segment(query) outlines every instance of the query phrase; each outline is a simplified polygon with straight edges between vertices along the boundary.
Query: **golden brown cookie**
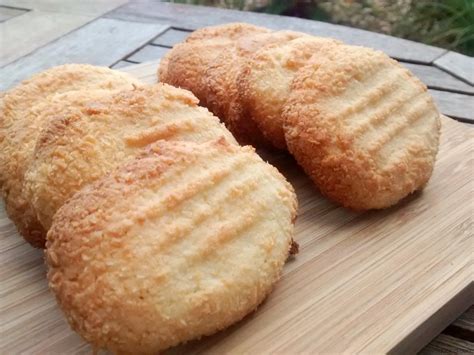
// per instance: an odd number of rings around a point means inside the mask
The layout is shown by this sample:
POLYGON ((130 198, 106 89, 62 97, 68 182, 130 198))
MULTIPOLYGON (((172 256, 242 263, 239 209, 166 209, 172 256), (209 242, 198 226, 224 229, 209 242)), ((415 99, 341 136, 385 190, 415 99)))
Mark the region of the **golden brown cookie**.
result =
POLYGON ((219 54, 223 51, 232 46, 236 39, 252 35, 258 33, 266 33, 270 30, 260 27, 243 23, 232 23, 223 25, 207 27, 197 30, 188 36, 185 42, 176 44, 163 58, 158 69, 158 77, 160 81, 165 83, 192 91, 200 101, 203 106, 207 106, 206 101, 207 93, 205 85, 205 74, 207 69, 219 54))
POLYGON ((251 144, 255 146, 270 146, 269 142, 264 137, 254 121, 251 117, 242 103, 240 92, 238 86, 238 81, 240 77, 245 60, 260 48, 268 46, 272 44, 282 44, 293 39, 306 35, 298 32, 288 31, 279 31, 275 32, 256 34, 252 36, 245 37, 236 41, 234 46, 228 47, 217 56, 210 64, 206 72, 205 79, 207 83, 207 94, 206 101, 207 107, 224 121, 226 125, 239 141, 242 144, 251 144))
POLYGON ((340 45, 324 56, 316 56, 302 69, 298 72, 292 84, 290 97, 284 107, 285 133, 288 149, 324 194, 345 206, 358 210, 389 207, 411 193, 424 187, 431 175, 437 154, 440 128, 440 115, 424 85, 407 70, 382 52, 362 47, 340 45))
POLYGON ((129 75, 101 67, 79 64, 69 64, 52 68, 35 75, 30 79, 24 81, 16 87, 5 93, 0 104, 0 183, 6 207, 7 213, 26 240, 36 247, 42 247, 44 243, 45 232, 34 213, 29 202, 23 194, 23 184, 24 174, 32 159, 32 155, 36 139, 47 117, 42 116, 38 105, 45 101, 52 94, 83 89, 104 89, 108 90, 130 88, 139 83, 129 75))
POLYGON ((205 77, 207 69, 219 54, 224 50, 229 47, 229 41, 225 39, 220 40, 206 41, 208 43, 181 43, 174 46, 163 58, 160 62, 158 73, 159 81, 165 83, 178 87, 189 90, 200 100, 200 104, 207 107, 207 101, 206 99, 208 95, 205 77))
POLYGON ((53 215, 71 196, 84 186, 96 180, 135 155, 148 145, 158 140, 177 140, 203 142, 223 137, 233 144, 238 144, 222 123, 205 108, 198 106, 198 99, 190 92, 164 84, 157 84, 114 93, 106 90, 94 91, 75 91, 53 97, 41 114, 49 118, 49 122, 40 135, 35 150, 34 159, 25 175, 25 185, 26 195, 31 202, 40 221, 47 231, 50 227, 53 215))
POLYGON ((169 55, 170 51, 168 51, 160 60, 157 72, 157 76, 158 82, 165 82, 170 79, 167 79, 168 68, 169 60, 169 55))
POLYGON ((235 136, 240 143, 261 145, 264 139, 253 122, 245 118, 240 109, 240 105, 235 104, 237 91, 232 80, 238 67, 236 63, 226 63, 222 61, 238 59, 227 52, 233 51, 239 39, 244 41, 242 46, 243 50, 250 47, 255 48, 253 37, 256 35, 270 33, 268 29, 241 23, 233 23, 224 25, 209 27, 198 30, 191 34, 184 42, 173 47, 164 58, 158 74, 160 81, 192 91, 199 99, 202 105, 207 107, 222 120, 235 136), (222 96, 221 92, 231 90, 227 95, 222 96), (228 67, 231 67, 232 73, 227 73, 228 67), (211 86, 215 84, 220 87, 211 86))
POLYGON ((115 353, 155 353, 180 343, 219 331, 238 321, 257 307, 268 294, 279 277, 290 248, 296 209, 296 199, 293 189, 276 169, 262 161, 252 148, 233 145, 223 140, 200 144, 185 142, 159 142, 147 153, 80 191, 57 212, 49 232, 46 252, 49 284, 72 328, 97 348, 106 348, 115 353))
POLYGON ((304 66, 313 55, 323 55, 326 48, 342 43, 332 39, 309 36, 304 36, 282 43, 278 43, 263 47, 244 61, 243 68, 238 79, 238 88, 242 104, 246 109, 248 114, 255 122, 262 133, 276 148, 285 149, 286 145, 283 128, 283 121, 282 114, 283 106, 289 96, 291 82, 298 70, 304 66))

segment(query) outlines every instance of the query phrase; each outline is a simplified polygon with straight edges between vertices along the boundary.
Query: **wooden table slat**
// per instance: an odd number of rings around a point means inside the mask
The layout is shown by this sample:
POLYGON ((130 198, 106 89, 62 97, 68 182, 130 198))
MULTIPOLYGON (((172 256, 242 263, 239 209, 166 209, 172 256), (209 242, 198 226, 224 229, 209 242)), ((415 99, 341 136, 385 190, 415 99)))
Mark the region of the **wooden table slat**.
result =
POLYGON ((132 66, 121 68, 122 71, 127 72, 133 75, 145 83, 149 84, 153 84, 157 82, 157 71, 160 61, 159 59, 155 59, 155 60, 144 63, 137 64, 132 66))
POLYGON ((125 59, 133 62, 140 63, 159 59, 163 57, 169 50, 169 48, 160 46, 152 45, 147 45, 138 51, 127 57, 125 59))
POLYGON ((172 28, 171 28, 151 42, 154 44, 169 47, 171 47, 180 42, 184 41, 184 40, 190 33, 190 31, 179 30, 172 28))
POLYGON ((439 67, 466 81, 472 85, 474 85, 474 58, 461 54, 454 52, 448 52, 440 57, 434 61, 434 64, 439 67))
POLYGON ((207 7, 165 3, 160 3, 150 0, 141 0, 131 2, 109 13, 106 17, 135 21, 149 22, 153 23, 157 21, 171 24, 175 27, 181 27, 185 29, 194 29, 206 26, 238 21, 251 23, 275 29, 288 29, 301 31, 320 36, 334 37, 344 41, 349 44, 363 45, 382 50, 391 56, 404 60, 425 63, 430 63, 448 51, 443 49, 386 35, 349 27, 291 17, 280 16, 207 7))
POLYGON ((430 92, 442 113, 446 115, 460 120, 466 122, 470 123, 474 123, 474 96, 463 95, 461 94, 444 91, 434 90, 430 89, 429 92, 430 92))
POLYGON ((428 344, 436 336, 445 330, 447 324, 454 321, 466 310, 466 306, 470 304, 474 294, 474 284, 471 282, 467 287, 460 292, 441 308, 434 312, 432 314, 428 319, 406 337, 396 347, 391 350, 391 354, 401 354, 414 353, 419 349, 413 349, 413 344, 428 344))
POLYGON ((122 60, 118 62, 111 66, 111 68, 116 69, 118 69, 131 66, 133 65, 137 65, 138 64, 134 63, 124 60, 122 60))
POLYGON ((452 325, 466 330, 474 333, 474 306, 471 306, 467 312, 466 312, 453 323, 452 325))
POLYGON ((447 335, 441 334, 432 342, 420 352, 420 355, 445 354, 447 353, 452 354, 459 354, 457 353, 466 354, 474 354, 474 343, 447 335))
POLYGON ((21 15, 28 11, 27 10, 15 8, 10 7, 0 6, 0 23, 20 15, 21 15))
POLYGON ((96 17, 114 9, 128 2, 128 0, 53 0, 0 0, 0 5, 26 9, 66 13, 89 15, 92 15, 96 17))
POLYGON ((75 31, 39 49, 33 53, 18 60, 0 69, 0 90, 4 90, 35 73, 53 66, 68 63, 87 63, 106 66, 114 64, 168 28, 166 26, 109 19, 98 19, 75 31))
POLYGON ((2 40, 2 48, 9 48, 9 51, 4 50, 0 51, 0 68, 22 57, 47 44, 73 30, 93 20, 93 17, 81 15, 33 10, 23 15, 0 24, 0 36, 2 40))
POLYGON ((458 79, 450 74, 445 72, 438 68, 433 66, 424 65, 408 63, 400 63, 414 73, 418 77, 430 88, 435 89, 446 91, 445 90, 461 93, 474 94, 474 87, 458 79))

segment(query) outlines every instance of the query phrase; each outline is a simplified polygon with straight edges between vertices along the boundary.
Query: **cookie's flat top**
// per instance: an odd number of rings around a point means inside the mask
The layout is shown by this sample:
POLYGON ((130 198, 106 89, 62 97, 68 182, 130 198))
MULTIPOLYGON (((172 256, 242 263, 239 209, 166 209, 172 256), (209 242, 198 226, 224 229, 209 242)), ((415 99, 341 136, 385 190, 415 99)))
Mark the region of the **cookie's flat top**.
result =
POLYGON ((61 93, 80 90, 92 90, 97 89, 118 90, 128 88, 133 88, 137 81, 132 77, 107 68, 78 64, 69 64, 55 67, 35 75, 4 94, 0 102, 0 172, 0 182, 8 213, 27 240, 37 247, 44 245, 45 231, 39 223, 29 201, 24 194, 23 189, 24 175, 33 157, 33 152, 36 140, 47 119, 38 114, 37 106, 46 102, 48 97, 55 93, 61 93))
POLYGON ((432 172, 439 144, 440 114, 425 86, 409 71, 380 51, 358 46, 339 45, 329 48, 323 56, 315 55, 297 72, 291 85, 291 91, 283 111, 285 136, 289 150, 323 193, 347 207, 359 210, 390 207, 409 194, 419 189, 426 184, 432 172))
POLYGON ((184 341, 213 333, 234 323, 256 308, 273 288, 288 257, 293 236, 297 202, 293 188, 274 167, 262 161, 251 146, 241 147, 221 138, 206 143, 160 141, 150 146, 145 152, 79 192, 60 208, 49 231, 46 252, 50 285, 70 323, 80 334, 97 346, 121 353, 154 353, 184 341))
POLYGON ((221 122, 206 109, 199 106, 197 98, 189 92, 169 85, 159 83, 155 85, 145 85, 117 92, 102 90, 94 90, 71 92, 55 95, 40 110, 39 119, 47 122, 39 136, 32 161, 25 174, 25 194, 32 204, 40 221, 45 228, 49 229, 52 217, 58 208, 80 188, 109 172, 153 142, 160 140, 203 142, 223 137, 233 144, 237 144, 234 138, 221 122))

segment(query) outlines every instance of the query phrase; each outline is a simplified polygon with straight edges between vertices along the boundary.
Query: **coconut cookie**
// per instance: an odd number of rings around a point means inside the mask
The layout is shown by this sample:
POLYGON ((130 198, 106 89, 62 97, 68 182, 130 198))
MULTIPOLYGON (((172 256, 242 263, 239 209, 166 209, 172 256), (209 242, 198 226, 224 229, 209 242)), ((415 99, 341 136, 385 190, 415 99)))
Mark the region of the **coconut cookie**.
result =
POLYGON ((291 245, 296 208, 296 198, 292 188, 276 169, 261 160, 251 147, 241 147, 222 140, 200 144, 188 142, 158 142, 141 156, 80 191, 58 211, 48 234, 47 251, 48 277, 51 288, 72 327, 97 348, 106 348, 117 353, 155 353, 185 341, 212 334, 238 321, 257 307, 268 294, 279 277, 291 245))
POLYGON ((42 114, 49 117, 50 121, 39 136, 32 163, 25 175, 25 190, 43 227, 48 231, 54 213, 75 193, 84 186, 96 180, 140 152, 143 148, 156 141, 161 140, 204 142, 223 137, 233 144, 238 144, 222 123, 205 108, 198 106, 198 99, 190 92, 164 84, 157 84, 118 92, 102 91, 77 91, 55 96, 47 105, 42 114))
POLYGON ((324 56, 314 56, 310 62, 297 73, 291 87, 291 92, 284 109, 285 133, 288 149, 324 194, 345 206, 358 210, 389 207, 411 193, 424 187, 431 176, 439 144, 440 126, 440 114, 426 88, 416 77, 382 52, 366 48, 353 46, 336 46, 324 56))
POLYGON ((0 103, 0 182, 8 216, 12 219, 19 231, 29 243, 37 247, 44 246, 45 231, 37 219, 30 203, 24 195, 23 190, 24 173, 32 161, 34 148, 38 135, 48 117, 41 115, 41 104, 52 94, 75 91, 84 89, 88 90, 101 89, 113 90, 131 88, 138 84, 137 80, 127 74, 118 72, 107 68, 81 64, 68 64, 49 69, 34 76, 5 93, 0 103))
POLYGON ((283 128, 284 121, 282 117, 283 107, 290 93, 291 83, 298 70, 304 66, 313 55, 323 55, 327 48, 340 44, 341 42, 331 39, 308 36, 302 36, 283 43, 276 43, 262 48, 245 60, 238 83, 241 100, 249 115, 255 122, 264 135, 276 148, 285 149, 286 145, 283 128))

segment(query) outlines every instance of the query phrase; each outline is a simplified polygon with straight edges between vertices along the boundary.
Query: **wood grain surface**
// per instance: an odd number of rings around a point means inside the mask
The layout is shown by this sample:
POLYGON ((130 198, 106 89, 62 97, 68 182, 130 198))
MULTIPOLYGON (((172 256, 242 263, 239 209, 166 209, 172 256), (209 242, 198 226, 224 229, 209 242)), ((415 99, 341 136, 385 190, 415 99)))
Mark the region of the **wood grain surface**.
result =
POLYGON ((67 35, 42 47, 31 54, 23 57, 16 61, 0 69, 0 90, 4 90, 35 73, 53 66, 68 63, 85 63, 109 66, 119 61, 142 46, 167 29, 167 26, 141 23, 128 23, 123 21, 108 19, 98 19, 67 35))
POLYGON ((463 316, 462 316, 453 323, 452 326, 460 328, 470 332, 474 334, 474 306, 471 306, 468 311, 463 314, 463 316))
POLYGON ((182 30, 171 28, 165 32, 152 42, 154 44, 169 47, 171 47, 180 42, 184 41, 186 37, 190 34, 190 31, 182 30))
POLYGON ((129 66, 137 64, 137 63, 132 62, 127 60, 123 60, 114 64, 111 68, 116 69, 124 68, 125 67, 129 67, 129 66))
POLYGON ((457 119, 461 121, 470 123, 474 123, 474 96, 470 95, 464 95, 456 93, 436 90, 430 89, 429 92, 433 97, 437 105, 442 112, 444 114, 457 119))
POLYGON ((31 10, 38 10, 65 13, 92 15, 97 17, 122 5, 128 2, 128 0, 50 0, 0 0, 0 5, 31 10))
POLYGON ((67 14, 45 11, 34 10, 0 24, 0 31, 1 45, 10 50, 0 51, 0 67, 1 67, 41 47, 75 29, 93 20, 95 18, 85 15, 67 14), (32 28, 37 29, 32 32, 32 28))
MULTIPOLYGON (((425 338, 432 338, 458 314, 443 311, 448 304, 459 313, 466 309, 472 301, 473 189, 472 173, 474 165, 473 147, 474 127, 443 117, 442 141, 434 175, 424 191, 413 195, 393 208, 365 213, 355 213, 337 206, 321 196, 289 155, 261 151, 262 156, 276 166, 294 184, 299 200, 299 215, 296 225, 296 239, 300 244, 300 254, 286 264, 282 278, 271 295, 257 311, 229 329, 212 336, 172 349, 170 353, 182 354, 208 352, 221 354, 226 352, 243 353, 349 352, 382 353, 393 350, 409 338, 410 344, 404 344, 404 349, 416 351, 426 344, 409 335, 424 325, 425 338)), ((24 352, 33 353, 79 353, 91 351, 89 347, 70 330, 47 289, 42 252, 33 249, 23 242, 0 208, 0 298, 1 352, 7 354, 24 352)), ((149 82, 155 82, 156 63, 133 66, 125 70, 149 82)))
POLYGON ((454 353, 464 354, 474 354, 474 348, 473 343, 465 340, 460 339, 447 335, 441 334, 439 337, 420 352, 420 355, 435 354, 452 354, 454 350, 458 350, 454 353))
POLYGON ((16 8, 1 6, 0 7, 0 22, 3 22, 17 16, 24 14, 27 10, 20 9, 16 8))
POLYGON ((158 59, 163 57, 170 48, 156 45, 147 45, 131 55, 131 56, 127 57, 127 60, 138 63, 146 62, 158 59))
POLYGON ((446 53, 434 61, 435 65, 451 73, 457 77, 467 82, 472 85, 474 85, 474 58, 469 56, 454 52, 446 53))
POLYGON ((463 81, 459 80, 450 74, 436 67, 432 66, 409 63, 400 63, 404 66, 411 71, 426 84, 429 88, 434 89, 454 92, 474 95, 474 87, 468 84, 463 81))

